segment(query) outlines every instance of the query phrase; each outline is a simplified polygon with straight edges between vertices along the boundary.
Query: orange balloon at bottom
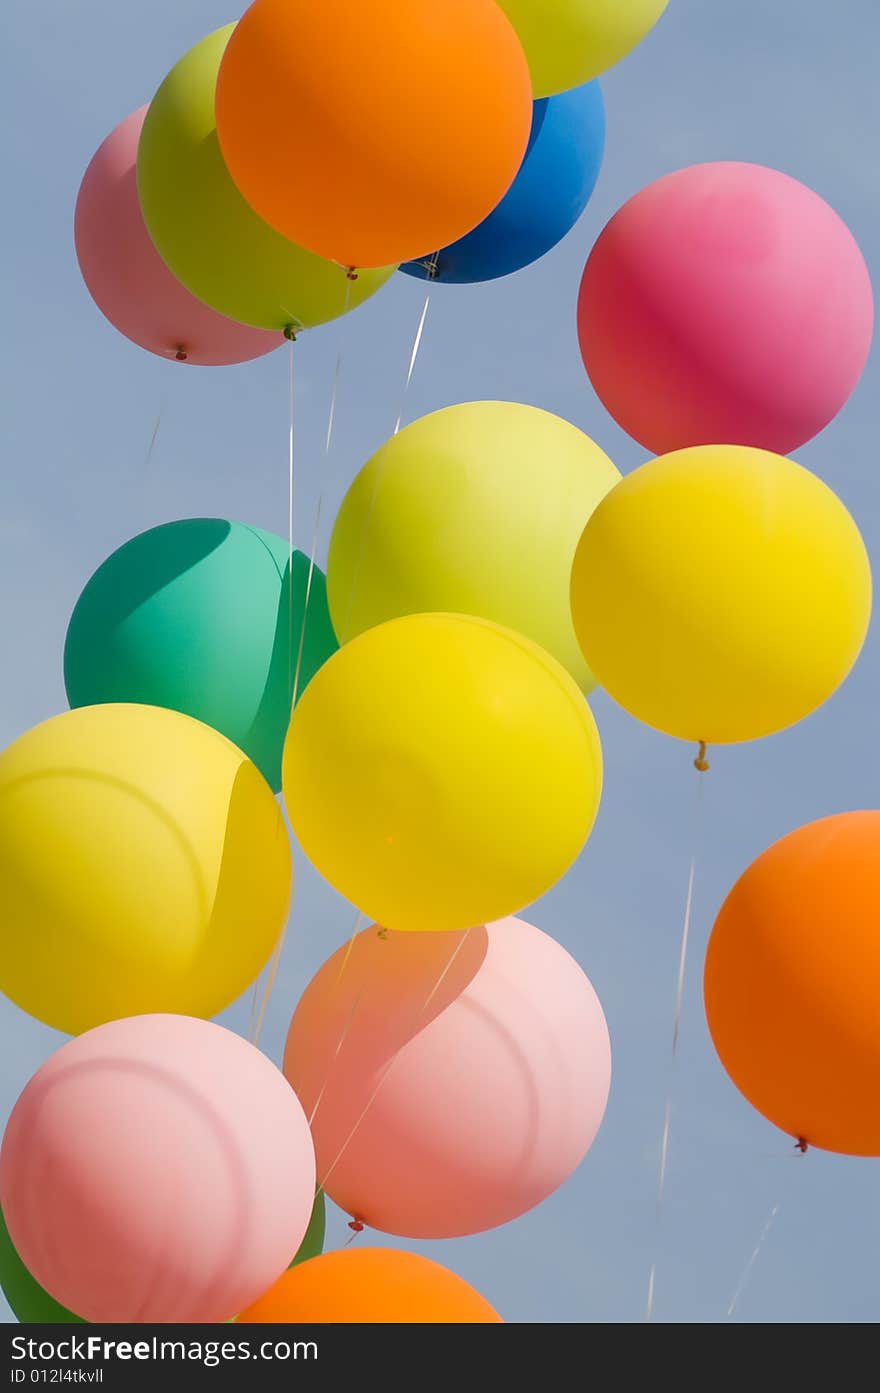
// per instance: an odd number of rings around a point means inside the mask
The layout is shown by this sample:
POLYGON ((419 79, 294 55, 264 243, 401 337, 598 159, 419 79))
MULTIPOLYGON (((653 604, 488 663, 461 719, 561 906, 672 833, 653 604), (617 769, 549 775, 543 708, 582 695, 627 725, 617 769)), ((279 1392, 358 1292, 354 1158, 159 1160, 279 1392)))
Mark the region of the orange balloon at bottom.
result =
POLYGON ((372 1247, 330 1252, 288 1270, 256 1303, 239 1315, 237 1323, 498 1323, 502 1320, 484 1298, 458 1276, 431 1260, 404 1251, 372 1247))
POLYGON ((829 817, 799 828, 770 847, 746 871, 728 895, 710 936, 704 975, 705 1008, 714 1046, 734 1083, 758 1111, 795 1139, 828 1151, 869 1157, 880 1153, 880 811, 860 811, 829 817))

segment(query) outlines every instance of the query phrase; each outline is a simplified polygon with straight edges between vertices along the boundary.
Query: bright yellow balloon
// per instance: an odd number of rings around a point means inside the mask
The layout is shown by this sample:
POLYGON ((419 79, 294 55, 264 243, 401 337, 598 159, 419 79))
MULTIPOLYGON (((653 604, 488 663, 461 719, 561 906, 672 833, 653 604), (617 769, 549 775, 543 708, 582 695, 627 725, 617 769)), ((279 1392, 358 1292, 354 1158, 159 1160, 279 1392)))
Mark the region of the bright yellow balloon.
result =
POLYGON ((791 460, 759 449, 736 446, 706 446, 677 451, 649 462, 625 478, 596 509, 583 534, 572 570, 571 597, 574 624, 586 657, 603 688, 632 715, 662 732, 685 740, 727 743, 759 738, 792 725, 821 705, 847 676, 864 642, 871 611, 871 572, 864 544, 848 511, 825 483, 791 460))
POLYGON ((373 625, 405 614, 445 611, 482 617, 524 634, 552 654, 587 692, 596 684, 581 655, 572 624, 568 591, 573 556, 584 526, 599 500, 621 479, 618 470, 597 445, 569 422, 532 406, 484 400, 452 406, 414 422, 380 448, 355 478, 337 517, 330 545, 327 579, 331 615, 338 637, 345 641, 373 625))
POLYGON ((209 1018, 230 1004, 259 974, 281 932, 290 895, 290 848, 278 805, 267 783, 242 752, 211 728, 171 710, 135 705, 103 705, 72 710, 28 731, 0 755, 0 989, 25 1011, 57 1029, 75 1034, 112 1019, 158 1011, 209 1018))
POLYGON ((602 759, 596 724, 577 686, 560 665, 526 638, 479 619, 447 614, 407 616, 370 629, 339 650, 313 678, 294 711, 284 753, 283 791, 294 832, 308 858, 333 886, 375 922, 396 930, 458 930, 495 920, 524 907, 551 887, 575 860, 593 826, 601 793, 602 759))
POLYGON ((603 73, 636 47, 656 23, 666 8, 668 0, 498 0, 517 32, 528 59, 535 98, 545 97, 580 85, 603 73))

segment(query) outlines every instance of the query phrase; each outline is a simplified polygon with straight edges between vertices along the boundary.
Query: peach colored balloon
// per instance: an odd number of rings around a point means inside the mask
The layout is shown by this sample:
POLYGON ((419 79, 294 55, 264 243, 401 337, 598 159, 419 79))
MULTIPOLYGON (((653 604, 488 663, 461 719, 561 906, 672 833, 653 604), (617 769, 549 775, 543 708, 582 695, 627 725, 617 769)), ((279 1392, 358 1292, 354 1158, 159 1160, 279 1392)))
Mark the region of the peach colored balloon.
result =
POLYGON ((604 1114, 610 1083, 610 1045, 603 1011, 589 980, 568 953, 549 936, 523 921, 512 918, 462 932, 410 934, 367 929, 328 960, 310 983, 292 1019, 283 1065, 312 1123, 320 1180, 335 1203, 372 1228, 399 1235, 437 1239, 478 1232, 508 1222, 545 1199, 577 1168, 594 1139, 604 1114))
POLYGON ((75 211, 75 243, 80 269, 90 294, 105 317, 124 335, 143 348, 165 358, 203 365, 225 365, 251 360, 272 351, 283 342, 283 335, 239 324, 219 314, 191 295, 169 270, 155 248, 144 223, 137 192, 136 161, 140 133, 148 107, 144 106, 127 117, 104 141, 89 164, 81 185, 75 211))
POLYGON ((110 1022, 75 1038, 54 1054, 29 1081, 12 1112, 0 1152, 0 1202, 14 1246, 31 1274, 55 1299, 90 1322, 218 1322, 229 1318, 259 1297, 289 1265, 307 1229, 314 1197, 314 1154, 303 1110, 279 1070, 251 1044, 213 1023, 182 1016, 148 1015, 110 1022))

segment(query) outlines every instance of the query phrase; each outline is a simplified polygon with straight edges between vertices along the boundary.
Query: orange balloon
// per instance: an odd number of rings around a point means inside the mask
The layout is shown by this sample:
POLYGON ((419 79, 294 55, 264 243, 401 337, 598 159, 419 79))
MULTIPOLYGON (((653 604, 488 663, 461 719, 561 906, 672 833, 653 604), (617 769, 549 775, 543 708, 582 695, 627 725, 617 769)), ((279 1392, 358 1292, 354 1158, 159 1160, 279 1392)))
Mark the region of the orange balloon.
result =
POLYGON ((502 1319, 469 1284, 439 1264, 410 1252, 374 1247, 330 1252, 290 1269, 260 1299, 238 1317, 238 1323, 499 1323, 502 1319))
POLYGON ((830 1151, 866 1157, 880 1154, 880 811, 860 811, 829 817, 797 829, 766 850, 739 879, 723 905, 710 937, 704 973, 705 1008, 713 1043, 732 1081, 759 1112, 797 1140, 830 1151))
POLYGON ((515 30, 494 0, 315 0, 255 0, 232 33, 220 70, 216 96, 217 131, 225 162, 242 195, 262 218, 289 239, 323 257, 346 266, 375 267, 428 256, 473 229, 498 205, 519 170, 531 129, 532 101, 528 64, 515 30))

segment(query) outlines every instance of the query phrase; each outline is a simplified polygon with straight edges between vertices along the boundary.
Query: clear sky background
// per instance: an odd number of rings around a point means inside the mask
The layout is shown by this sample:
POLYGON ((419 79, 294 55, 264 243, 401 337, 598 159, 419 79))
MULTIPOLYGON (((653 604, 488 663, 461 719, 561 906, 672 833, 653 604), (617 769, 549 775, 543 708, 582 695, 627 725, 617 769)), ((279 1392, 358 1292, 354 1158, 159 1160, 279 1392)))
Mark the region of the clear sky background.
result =
MULTIPOLYGON (((702 958, 714 915, 731 883, 760 851, 791 828, 822 815, 880 804, 877 738, 880 656, 876 622, 860 663, 838 696, 794 730, 757 744, 713 752, 706 802, 680 1055, 676 1070, 666 1209, 659 1226, 654 1212, 658 1146, 667 1089, 677 953, 693 834, 693 751, 642 728, 600 694, 591 699, 605 747, 606 791, 595 834, 575 868, 528 916, 560 940, 589 973, 607 1012, 614 1051, 613 1093, 601 1135, 578 1173, 541 1207, 505 1228, 466 1240, 411 1245, 459 1271, 514 1322, 627 1322, 643 1320, 649 1268, 657 1260, 655 1320, 721 1322, 772 1207, 780 1209, 732 1318, 752 1322, 874 1321, 880 1312, 875 1260, 880 1242, 880 1161, 791 1155, 791 1142, 754 1114, 728 1081, 707 1038, 700 993, 702 958)), ((287 349, 243 368, 201 369, 165 364, 136 348, 105 324, 80 281, 73 250, 72 219, 78 183, 95 148, 119 120, 148 99, 171 65, 194 41, 237 15, 216 0, 156 0, 131 6, 110 0, 13 0, 4 23, 3 379, 6 446, 0 478, 0 745, 66 707, 60 658, 69 614, 87 577, 114 548, 149 525, 184 516, 226 516, 287 534, 287 349)), ((667 14, 639 50, 603 79, 608 119, 607 160, 586 215, 562 245, 531 270, 483 287, 436 287, 405 418, 460 401, 496 397, 556 411, 592 435, 625 472, 645 458, 603 412, 583 373, 575 335, 575 299, 585 256, 608 218, 628 196, 663 173, 704 160, 739 159, 772 165, 817 189, 848 222, 880 284, 880 113, 876 67, 880 9, 870 0, 672 0, 667 14)), ((318 494, 325 492, 319 556, 323 562, 334 511, 356 470, 393 429, 425 286, 402 275, 348 320, 310 332, 297 345, 296 541, 309 549, 318 494), (333 455, 322 460, 330 385, 341 340, 343 361, 333 455)), ((838 491, 860 525, 876 567, 880 561, 878 354, 839 419, 797 457, 838 491)), ((278 1061, 293 1007, 310 975, 352 930, 353 914, 297 855, 295 906, 262 1045, 278 1061)), ((0 1118, 4 1119, 32 1072, 64 1040, 0 998, 0 1118)), ((331 1210, 328 1246, 348 1238, 343 1216, 331 1210)), ((244 1032, 248 1004, 238 1003, 223 1020, 244 1032)))

